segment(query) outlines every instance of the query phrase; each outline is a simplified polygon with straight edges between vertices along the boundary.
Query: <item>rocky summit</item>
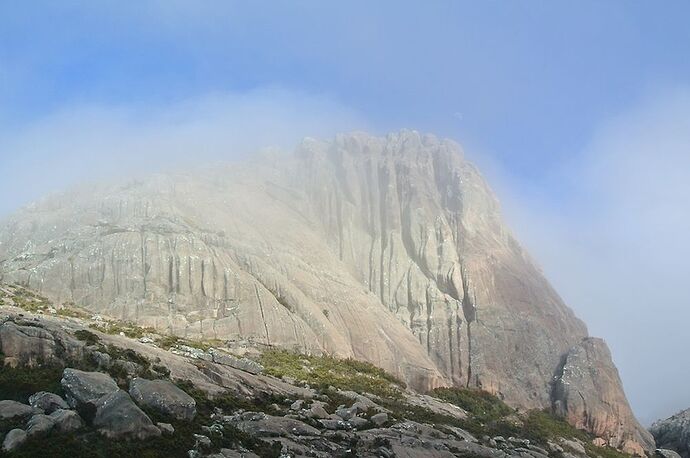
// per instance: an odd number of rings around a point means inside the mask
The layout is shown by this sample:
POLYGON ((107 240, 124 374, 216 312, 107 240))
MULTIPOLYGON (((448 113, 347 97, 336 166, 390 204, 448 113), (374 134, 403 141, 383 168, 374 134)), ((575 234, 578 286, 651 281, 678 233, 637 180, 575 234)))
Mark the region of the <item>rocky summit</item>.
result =
MULTIPOLYGON (((381 138, 362 133, 340 135, 330 142, 306 138, 292 154, 268 152, 243 164, 209 167, 113 184, 99 184, 49 197, 14 214, 0 226, 0 280, 29 287, 59 305, 66 304, 185 339, 231 342, 258 348, 284 348, 310 355, 324 354, 366 361, 384 369, 421 394, 444 386, 482 389, 520 409, 547 409, 597 436, 603 444, 637 454, 654 449, 653 437, 638 424, 626 400, 616 368, 604 341, 589 337, 585 326, 566 306, 504 224, 497 200, 477 169, 465 159, 459 144, 413 131, 404 131, 381 138)), ((42 339, 41 329, 11 330, 7 331, 42 339)))

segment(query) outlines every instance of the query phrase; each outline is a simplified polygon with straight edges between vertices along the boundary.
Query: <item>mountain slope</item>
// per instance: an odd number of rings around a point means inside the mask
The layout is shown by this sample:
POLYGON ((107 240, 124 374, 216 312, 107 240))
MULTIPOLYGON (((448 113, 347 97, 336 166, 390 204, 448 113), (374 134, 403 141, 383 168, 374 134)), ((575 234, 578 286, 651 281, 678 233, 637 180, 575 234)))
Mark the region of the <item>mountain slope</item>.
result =
MULTIPOLYGON (((306 139, 292 156, 265 157, 247 164, 159 176, 118 186, 101 186, 51 198, 15 214, 0 230, 0 279, 25 283, 58 301, 71 301, 95 311, 188 337, 236 339, 367 360, 394 373, 422 392, 441 385, 477 386, 497 394, 511 404, 528 408, 551 408, 553 403, 567 415, 569 406, 554 396, 554 377, 562 377, 563 359, 588 336, 584 324, 566 307, 503 224, 496 199, 476 169, 464 159, 458 144, 405 131, 381 139, 361 133, 338 136, 332 143, 306 139)), ((606 406, 605 391, 621 392, 622 401, 601 411, 583 409, 586 425, 600 424, 601 415, 614 417, 595 431, 612 445, 639 452, 654 443, 633 417, 617 379, 607 378, 600 390, 570 386, 571 391, 587 397, 584 404, 606 406)), ((614 368, 607 352, 593 364, 585 358, 579 362, 581 371, 592 372, 585 382, 598 387, 597 364, 614 368)))

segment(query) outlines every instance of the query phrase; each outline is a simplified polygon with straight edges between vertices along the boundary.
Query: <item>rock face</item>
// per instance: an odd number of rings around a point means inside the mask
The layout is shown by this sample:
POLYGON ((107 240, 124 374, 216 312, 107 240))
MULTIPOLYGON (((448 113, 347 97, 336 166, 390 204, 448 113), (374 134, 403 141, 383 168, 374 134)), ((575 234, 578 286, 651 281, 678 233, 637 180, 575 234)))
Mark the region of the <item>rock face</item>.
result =
POLYGON ((649 428, 656 441, 658 447, 675 451, 684 458, 690 458, 690 409, 686 409, 667 419, 656 422, 649 428))
POLYGON ((635 419, 624 394, 618 372, 614 365, 608 348, 603 340, 595 338, 586 338, 567 353, 563 360, 563 364, 555 377, 553 391, 554 410, 578 428, 587 430, 606 440, 607 445, 622 449, 629 453, 641 455, 647 450, 654 449, 654 438, 635 419))
MULTIPOLYGON (((66 193, 26 208, 0 226, 0 281, 19 281, 58 301, 73 302, 98 312, 188 337, 244 340, 367 360, 405 379, 409 385, 421 391, 444 385, 479 387, 498 394, 511 404, 531 408, 550 408, 553 376, 560 369, 563 356, 588 335, 584 325, 561 300, 503 224, 497 200, 475 167, 465 161, 460 147, 453 142, 405 131, 380 138, 358 133, 338 136, 329 143, 306 138, 293 155, 263 158, 251 164, 206 169, 66 193)), ((587 413, 596 423, 614 427, 608 419, 622 415, 631 438, 639 429, 626 403, 587 413)), ((603 431, 608 438, 621 436, 616 422, 614 431, 603 431)), ((620 385, 601 389, 622 393, 620 385)), ((602 396, 597 390, 593 402, 602 396)))

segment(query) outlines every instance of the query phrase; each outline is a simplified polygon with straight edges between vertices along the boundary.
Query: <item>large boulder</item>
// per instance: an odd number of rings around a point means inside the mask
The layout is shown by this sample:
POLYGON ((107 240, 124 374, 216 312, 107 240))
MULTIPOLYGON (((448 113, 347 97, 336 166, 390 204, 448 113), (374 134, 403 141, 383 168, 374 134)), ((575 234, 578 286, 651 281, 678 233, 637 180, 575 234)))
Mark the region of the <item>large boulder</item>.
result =
POLYGON ((606 445, 623 450, 628 453, 643 456, 654 450, 654 440, 651 434, 638 423, 626 399, 618 372, 613 362, 607 344, 601 339, 588 337, 584 339, 568 351, 556 373, 552 391, 552 400, 554 411, 574 426, 591 432, 603 440, 606 445))
POLYGON ((119 389, 115 381, 109 375, 98 372, 86 372, 70 368, 66 368, 63 372, 63 376, 61 382, 63 388, 68 402, 70 406, 75 407, 87 403, 92 403, 103 396, 114 392, 119 389))
POLYGON ((95 404, 96 408, 96 413, 93 422, 93 426, 102 434, 109 438, 115 439, 124 438, 143 440, 152 437, 156 437, 161 435, 160 429, 154 425, 150 418, 134 403, 129 395, 124 390, 118 390, 100 398, 95 404))
POLYGON ((53 393, 42 391, 34 394, 29 397, 29 403, 32 407, 37 408, 48 414, 49 414, 59 409, 69 409, 69 406, 63 398, 53 393))
POLYGON ((19 418, 27 418, 36 413, 40 413, 39 409, 36 409, 32 407, 13 400, 2 400, 0 403, 0 420, 11 420, 19 418))
POLYGON ((148 380, 141 378, 134 378, 130 384, 129 393, 136 403, 140 406, 150 408, 171 416, 179 420, 189 420, 193 419, 196 413, 196 403, 194 399, 185 392, 171 382, 166 380, 148 380))
POLYGON ((262 413, 250 412, 245 413, 237 416, 232 421, 237 428, 253 436, 262 437, 276 437, 293 435, 298 436, 318 436, 322 433, 317 429, 305 423, 295 419, 268 415, 262 413))
POLYGON ((0 347, 5 359, 5 364, 34 366, 40 363, 47 363, 59 360, 56 354, 56 343, 53 335, 41 328, 36 326, 21 326, 9 321, 4 323, 0 327, 0 347))
POLYGON ((677 453, 678 452, 672 450, 664 449, 659 448, 655 450, 655 457, 658 458, 681 458, 681 455, 677 453))
POLYGON ((650 429, 650 431, 654 437, 659 448, 675 451, 684 458, 690 458, 690 409, 686 409, 666 419, 655 422, 650 429))

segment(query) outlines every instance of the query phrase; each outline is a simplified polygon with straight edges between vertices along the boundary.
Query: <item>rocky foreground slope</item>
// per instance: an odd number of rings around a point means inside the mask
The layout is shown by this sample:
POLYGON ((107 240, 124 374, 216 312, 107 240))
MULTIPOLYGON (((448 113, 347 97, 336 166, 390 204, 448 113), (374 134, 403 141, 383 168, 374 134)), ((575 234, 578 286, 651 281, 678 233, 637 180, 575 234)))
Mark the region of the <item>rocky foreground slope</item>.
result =
POLYGON ((650 430, 659 446, 668 449, 676 451, 683 458, 690 458, 690 409, 686 409, 666 419, 655 422, 650 429, 650 430))
POLYGON ((400 380, 366 363, 329 357, 308 356, 270 348, 261 351, 231 342, 204 342, 184 340, 137 326, 103 319, 72 307, 59 307, 21 287, 0 285, 0 364, 0 456, 17 457, 217 457, 343 457, 614 458, 626 458, 622 453, 605 446, 605 440, 575 428, 543 411, 516 411, 488 393, 464 388, 442 388, 424 396, 408 389, 400 380))
POLYGON ((457 143, 405 131, 380 138, 358 133, 340 136, 328 143, 307 138, 291 156, 270 155, 247 164, 156 176, 146 180, 90 188, 58 195, 18 212, 0 227, 0 280, 28 285, 60 303, 72 302, 92 311, 188 338, 235 340, 355 358, 383 367, 422 393, 439 386, 477 387, 494 393, 514 407, 552 409, 616 447, 637 453, 653 448, 652 438, 636 421, 626 401, 618 375, 604 341, 589 338, 584 324, 568 309, 503 224, 496 199, 474 166, 466 161, 457 143))

